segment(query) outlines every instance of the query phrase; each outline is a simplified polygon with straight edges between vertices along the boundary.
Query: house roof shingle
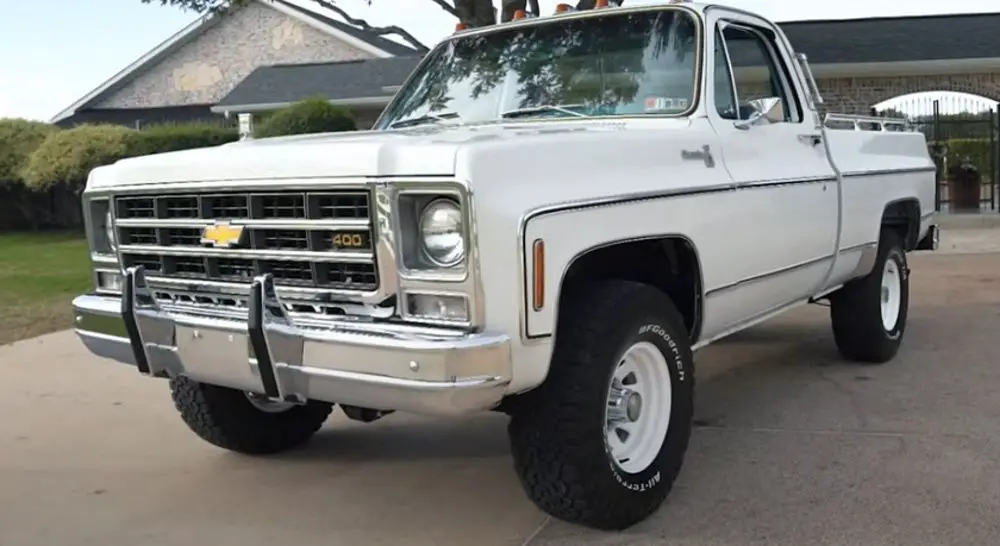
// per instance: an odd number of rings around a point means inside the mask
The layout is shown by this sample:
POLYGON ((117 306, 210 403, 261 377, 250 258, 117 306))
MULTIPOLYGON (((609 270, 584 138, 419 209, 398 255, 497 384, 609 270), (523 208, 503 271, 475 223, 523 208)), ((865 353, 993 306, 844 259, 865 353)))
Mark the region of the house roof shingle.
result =
POLYGON ((418 57, 399 57, 331 63, 279 65, 257 68, 216 105, 217 108, 260 104, 274 104, 292 102, 313 96, 323 96, 332 100, 388 96, 393 93, 385 88, 401 84, 422 58, 418 57))
POLYGON ((966 14, 802 21, 780 22, 780 26, 796 50, 807 54, 811 62, 817 64, 886 62, 957 59, 995 58, 1000 56, 1000 13, 983 13, 979 14, 966 14))

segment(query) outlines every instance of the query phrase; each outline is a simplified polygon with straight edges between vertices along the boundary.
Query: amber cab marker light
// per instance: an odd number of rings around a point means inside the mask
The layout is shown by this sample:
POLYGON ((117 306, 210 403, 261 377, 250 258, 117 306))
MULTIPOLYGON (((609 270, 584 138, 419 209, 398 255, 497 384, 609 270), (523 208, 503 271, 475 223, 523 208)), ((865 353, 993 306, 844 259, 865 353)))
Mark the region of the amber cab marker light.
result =
POLYGON ((456 24, 455 28, 455 32, 466 30, 467 26, 463 23, 460 22, 456 24))
POLYGON ((571 6, 569 4, 561 3, 556 5, 555 10, 556 14, 569 12, 571 10, 571 6))
POLYGON ((512 20, 518 20, 526 18, 526 14, 525 10, 518 9, 513 13, 512 20))
POLYGON ((609 6, 608 0, 596 0, 594 6, 594 8, 605 8, 609 6))
POLYGON ((533 243, 533 258, 532 262, 533 276, 533 296, 532 300, 534 312, 540 311, 544 306, 545 285, 544 254, 544 242, 540 239, 536 239, 533 243))

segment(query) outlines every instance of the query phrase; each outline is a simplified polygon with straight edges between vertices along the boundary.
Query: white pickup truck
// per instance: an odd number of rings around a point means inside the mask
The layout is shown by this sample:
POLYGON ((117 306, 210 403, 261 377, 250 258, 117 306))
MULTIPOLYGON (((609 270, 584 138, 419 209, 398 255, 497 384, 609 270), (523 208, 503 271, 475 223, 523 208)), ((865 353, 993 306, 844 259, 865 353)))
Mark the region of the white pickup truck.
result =
POLYGON ((907 327, 909 251, 937 248, 934 202, 935 170, 922 135, 900 121, 819 114, 821 100, 807 64, 774 23, 758 15, 724 6, 674 3, 561 12, 457 33, 434 48, 401 88, 372 131, 251 140, 215 147, 124 160, 92 171, 83 197, 94 268, 94 291, 74 299, 75 329, 88 350, 168 380, 181 417, 199 437, 222 448, 255 454, 279 452, 304 443, 318 430, 336 404, 350 418, 370 422, 396 410, 433 415, 495 410, 508 413, 514 468, 531 501, 558 518, 602 529, 624 529, 656 511, 680 471, 691 431, 695 376, 693 351, 804 303, 829 300, 834 343, 847 360, 882 364, 895 356, 907 327))

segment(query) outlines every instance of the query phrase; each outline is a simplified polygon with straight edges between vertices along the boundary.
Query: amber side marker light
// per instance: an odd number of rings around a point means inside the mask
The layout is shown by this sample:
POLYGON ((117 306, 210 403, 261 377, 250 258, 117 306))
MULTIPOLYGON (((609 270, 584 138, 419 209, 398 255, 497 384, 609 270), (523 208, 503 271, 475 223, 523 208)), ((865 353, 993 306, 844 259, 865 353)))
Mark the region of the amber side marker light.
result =
POLYGON ((569 4, 561 3, 556 5, 555 10, 555 14, 570 12, 573 8, 569 4))
POLYGON ((540 239, 537 239, 533 242, 532 257, 533 285, 533 293, 532 302, 534 311, 539 311, 544 307, 545 285, 544 242, 540 239))

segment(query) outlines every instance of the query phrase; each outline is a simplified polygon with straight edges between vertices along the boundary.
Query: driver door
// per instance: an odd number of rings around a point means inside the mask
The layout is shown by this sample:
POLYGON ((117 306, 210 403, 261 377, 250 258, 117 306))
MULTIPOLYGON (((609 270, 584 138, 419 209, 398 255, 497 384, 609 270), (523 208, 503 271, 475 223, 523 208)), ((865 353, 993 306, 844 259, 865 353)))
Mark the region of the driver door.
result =
POLYGON ((814 295, 830 270, 835 255, 839 210, 837 176, 827 157, 822 135, 812 112, 803 101, 806 94, 793 77, 792 61, 776 41, 774 30, 768 23, 751 16, 727 12, 714 20, 714 56, 709 75, 709 117, 721 141, 723 161, 737 188, 740 216, 748 224, 737 228, 751 231, 750 237, 757 243, 741 257, 753 264, 743 272, 751 275, 732 286, 734 303, 749 312, 740 320, 752 320, 756 315, 814 295))

